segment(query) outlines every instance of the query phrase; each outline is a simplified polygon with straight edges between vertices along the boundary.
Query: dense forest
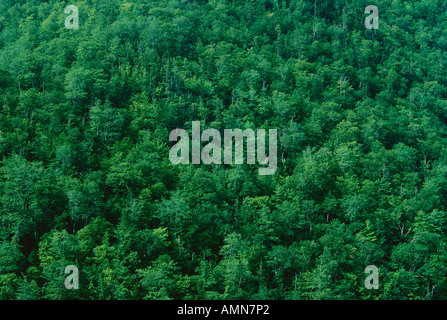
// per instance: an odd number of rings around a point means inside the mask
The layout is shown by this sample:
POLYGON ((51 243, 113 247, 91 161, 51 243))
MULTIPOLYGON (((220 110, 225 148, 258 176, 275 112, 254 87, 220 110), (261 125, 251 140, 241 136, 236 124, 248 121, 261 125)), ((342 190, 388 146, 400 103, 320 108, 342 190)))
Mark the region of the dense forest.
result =
POLYGON ((447 0, 240 0, 83 0, 70 2, 58 0, 0 0, 0 299, 124 299, 128 300, 159 299, 447 299, 447 0), (258 175, 258 164, 171 164, 169 132, 179 127, 190 131, 193 120, 213 129, 278 129, 278 166, 274 175, 258 175), (79 267, 79 290, 64 287, 64 268, 70 264, 79 267), (365 7, 372 4, 379 8, 379 29, 365 28, 365 7), (379 270, 379 289, 365 289, 366 266, 375 265, 379 270), (79 29, 68 29, 64 24, 68 4, 79 8, 79 29))

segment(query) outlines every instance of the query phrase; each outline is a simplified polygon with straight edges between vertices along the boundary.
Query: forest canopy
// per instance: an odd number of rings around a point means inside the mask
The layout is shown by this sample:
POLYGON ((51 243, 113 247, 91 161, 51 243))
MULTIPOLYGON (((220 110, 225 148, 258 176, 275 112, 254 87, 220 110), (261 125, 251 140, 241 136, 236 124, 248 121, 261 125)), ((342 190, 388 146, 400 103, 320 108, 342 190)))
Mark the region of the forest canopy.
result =
POLYGON ((81 0, 0 0, 0 299, 347 299, 447 299, 447 0, 430 0, 250 0, 81 0), (179 127, 190 131, 193 121, 222 132, 226 129, 276 129, 278 133, 278 164, 274 175, 258 175, 258 166, 246 164, 196 165, 175 165, 169 161, 169 132, 179 127), (64 269, 71 264, 79 268, 79 290, 66 290, 64 269), (379 9, 379 29, 365 29, 365 7, 372 4, 379 9), (379 289, 365 289, 365 268, 372 264, 379 269, 379 289), (79 29, 65 27, 67 5, 75 5, 79 11, 79 29))

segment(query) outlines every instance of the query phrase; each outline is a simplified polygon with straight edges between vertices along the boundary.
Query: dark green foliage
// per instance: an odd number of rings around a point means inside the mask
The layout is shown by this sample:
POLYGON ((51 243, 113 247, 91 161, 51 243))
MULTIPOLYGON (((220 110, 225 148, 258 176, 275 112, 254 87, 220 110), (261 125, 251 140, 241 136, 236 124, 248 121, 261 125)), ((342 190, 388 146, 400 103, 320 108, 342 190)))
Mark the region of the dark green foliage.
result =
POLYGON ((228 1, 144 0, 79 1, 80 29, 64 29, 66 1, 2 1, 0 10, 0 299, 447 299, 447 78, 445 73, 447 42, 447 0, 375 1, 381 15, 379 30, 364 29, 366 1, 246 0, 228 1), (254 165, 172 165, 169 160, 169 132, 176 128, 191 128, 191 121, 200 121, 206 128, 278 128, 278 169, 273 176, 259 176, 254 165), (66 290, 64 284, 66 265, 79 267, 80 290, 66 290), (367 265, 376 265, 379 269, 379 290, 367 290, 364 285, 367 265))

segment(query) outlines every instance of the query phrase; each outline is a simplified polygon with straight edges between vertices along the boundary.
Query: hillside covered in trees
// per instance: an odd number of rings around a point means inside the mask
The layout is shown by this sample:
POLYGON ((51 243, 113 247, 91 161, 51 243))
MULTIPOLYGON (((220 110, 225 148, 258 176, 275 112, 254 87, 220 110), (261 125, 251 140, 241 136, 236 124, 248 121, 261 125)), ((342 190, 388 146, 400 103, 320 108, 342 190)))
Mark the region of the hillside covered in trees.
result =
POLYGON ((69 2, 58 0, 0 0, 0 299, 447 299, 447 0, 279 0, 86 0, 69 2), (169 159, 169 133, 176 128, 191 130, 191 123, 199 120, 204 128, 278 129, 278 167, 274 175, 258 176, 258 165, 173 165, 169 159), (79 290, 66 290, 64 268, 70 264, 79 267, 79 290), (365 6, 372 4, 379 8, 379 29, 365 29, 365 6), (369 264, 379 267, 379 289, 365 289, 365 269, 369 264), (79 8, 79 29, 67 29, 64 24, 68 4, 79 8))

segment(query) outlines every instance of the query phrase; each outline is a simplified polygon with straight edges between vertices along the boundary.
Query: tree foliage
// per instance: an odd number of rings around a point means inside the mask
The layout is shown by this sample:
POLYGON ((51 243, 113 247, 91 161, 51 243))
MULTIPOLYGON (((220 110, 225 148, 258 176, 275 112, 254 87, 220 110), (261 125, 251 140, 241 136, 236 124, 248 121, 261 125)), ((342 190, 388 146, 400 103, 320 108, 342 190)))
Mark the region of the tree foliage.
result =
POLYGON ((375 1, 381 13, 379 30, 364 28, 366 1, 243 0, 177 1, 146 0, 79 1, 80 29, 65 29, 64 1, 0 1, 0 273, 0 299, 447 299, 447 79, 445 70, 447 43, 447 1, 375 1), (273 176, 259 176, 252 165, 172 165, 169 160, 169 132, 176 128, 190 128, 193 120, 222 132, 226 128, 278 128, 278 169, 273 176), (64 268, 75 264, 80 270, 80 290, 64 289, 64 268), (375 264, 380 270, 378 290, 366 290, 364 269, 375 264))

